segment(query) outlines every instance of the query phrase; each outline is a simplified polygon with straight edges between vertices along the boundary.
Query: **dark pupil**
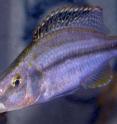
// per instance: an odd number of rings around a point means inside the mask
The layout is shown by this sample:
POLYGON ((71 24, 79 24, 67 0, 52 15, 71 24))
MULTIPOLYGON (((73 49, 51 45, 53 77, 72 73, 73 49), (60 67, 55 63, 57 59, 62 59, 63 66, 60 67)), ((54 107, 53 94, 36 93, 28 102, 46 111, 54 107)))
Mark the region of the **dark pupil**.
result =
POLYGON ((15 82, 14 82, 16 87, 19 86, 20 82, 18 78, 15 82))

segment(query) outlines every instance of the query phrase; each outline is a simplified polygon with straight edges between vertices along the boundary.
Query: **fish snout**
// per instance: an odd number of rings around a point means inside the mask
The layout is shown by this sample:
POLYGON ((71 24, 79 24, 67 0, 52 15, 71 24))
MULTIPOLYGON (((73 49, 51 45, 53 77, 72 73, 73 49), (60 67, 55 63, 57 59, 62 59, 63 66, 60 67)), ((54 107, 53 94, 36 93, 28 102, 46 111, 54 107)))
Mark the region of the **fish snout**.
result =
POLYGON ((4 90, 0 88, 0 113, 2 113, 6 111, 6 108, 4 102, 5 98, 4 95, 5 91, 4 90))
POLYGON ((0 113, 7 111, 6 110, 6 108, 4 104, 0 102, 0 113))
POLYGON ((0 96, 1 98, 4 94, 4 91, 1 87, 0 89, 0 96))

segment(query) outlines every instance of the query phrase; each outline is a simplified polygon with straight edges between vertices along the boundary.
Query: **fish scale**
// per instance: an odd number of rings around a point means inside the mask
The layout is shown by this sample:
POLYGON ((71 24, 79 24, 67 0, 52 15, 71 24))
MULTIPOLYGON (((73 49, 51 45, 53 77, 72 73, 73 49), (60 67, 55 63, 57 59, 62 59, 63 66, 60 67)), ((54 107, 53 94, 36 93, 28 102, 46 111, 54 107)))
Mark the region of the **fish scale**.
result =
POLYGON ((68 59, 73 56, 82 56, 87 54, 87 55, 93 52, 96 53, 97 51, 97 53, 102 51, 112 49, 112 48, 115 49, 117 48, 117 43, 116 41, 110 42, 108 42, 108 43, 103 40, 101 41, 97 39, 92 39, 89 41, 81 41, 71 42, 67 42, 59 46, 53 47, 55 48, 48 50, 46 53, 46 51, 40 55, 40 57, 35 60, 35 63, 38 63, 40 65, 41 69, 45 69, 51 67, 55 65, 60 64, 58 62, 65 59, 68 59), (57 64, 56 63, 57 61, 57 64))
MULTIPOLYGON (((72 72, 67 70, 72 69, 73 69, 73 66, 76 71, 79 71, 79 73, 81 73, 80 75, 82 75, 82 71, 83 72, 85 73, 85 71, 92 71, 88 68, 94 69, 93 68, 95 67, 96 68, 103 63, 109 60, 113 57, 117 55, 116 51, 113 52, 113 51, 110 52, 104 52, 102 55, 101 53, 95 54, 91 54, 86 56, 78 57, 75 58, 70 60, 67 60, 63 63, 55 67, 48 70, 47 70, 48 72, 46 73, 50 76, 47 77, 52 76, 53 76, 54 79, 54 74, 54 73, 58 72, 60 75, 64 77, 64 75, 68 72, 72 72), (112 56, 111 52, 114 53, 112 56), (51 74, 52 72, 53 74, 51 74), (92 65, 92 68, 91 67, 92 65), (76 68, 77 67, 79 68, 76 68)), ((58 79, 61 77, 57 76, 57 80, 58 79)), ((56 79, 55 83, 57 81, 56 79)), ((90 72, 86 72, 88 73, 90 72)), ((56 75, 58 75, 57 73, 56 75)))
POLYGON ((52 95, 56 95, 60 93, 62 89, 61 90, 61 85, 65 88, 64 91, 70 89, 75 89, 75 87, 78 87, 80 83, 85 83, 81 81, 85 78, 87 79, 87 75, 88 77, 90 73, 91 75, 94 70, 99 68, 103 66, 101 65, 107 64, 105 63, 114 57, 117 56, 117 52, 116 51, 112 51, 110 52, 106 52, 99 54, 101 53, 95 54, 91 54, 87 56, 83 56, 79 58, 77 57, 71 60, 66 61, 66 62, 51 69, 46 71, 45 79, 49 79, 48 81, 49 85, 52 89, 47 91, 49 92, 45 94, 50 94, 55 93, 52 95), (58 87, 55 89, 54 89, 54 87, 58 87), (67 82, 67 83, 64 82, 68 81, 67 82), (55 91, 53 90, 57 90, 55 91))

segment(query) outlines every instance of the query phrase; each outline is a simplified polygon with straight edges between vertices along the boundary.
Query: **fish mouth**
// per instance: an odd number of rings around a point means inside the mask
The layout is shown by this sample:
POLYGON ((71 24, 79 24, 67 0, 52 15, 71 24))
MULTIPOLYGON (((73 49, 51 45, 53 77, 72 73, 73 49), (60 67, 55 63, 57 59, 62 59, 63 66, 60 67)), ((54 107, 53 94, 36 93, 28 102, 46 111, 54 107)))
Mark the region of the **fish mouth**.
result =
POLYGON ((0 113, 7 111, 6 110, 6 108, 4 104, 2 103, 0 103, 0 113))

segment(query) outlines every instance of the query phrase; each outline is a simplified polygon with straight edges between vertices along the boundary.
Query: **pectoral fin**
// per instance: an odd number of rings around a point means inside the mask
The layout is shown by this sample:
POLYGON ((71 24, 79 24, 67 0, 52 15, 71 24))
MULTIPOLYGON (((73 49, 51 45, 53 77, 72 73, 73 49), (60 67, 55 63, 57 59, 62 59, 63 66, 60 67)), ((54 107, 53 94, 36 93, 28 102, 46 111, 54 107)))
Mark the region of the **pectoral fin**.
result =
POLYGON ((97 88, 102 87, 108 84, 112 81, 113 77, 113 72, 111 66, 108 64, 105 65, 97 69, 96 71, 92 72, 92 74, 88 75, 86 79, 84 81, 82 85, 83 87, 88 88, 97 88))

